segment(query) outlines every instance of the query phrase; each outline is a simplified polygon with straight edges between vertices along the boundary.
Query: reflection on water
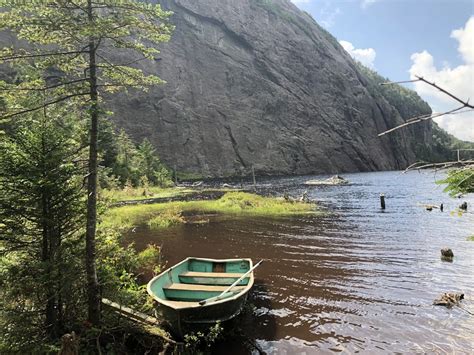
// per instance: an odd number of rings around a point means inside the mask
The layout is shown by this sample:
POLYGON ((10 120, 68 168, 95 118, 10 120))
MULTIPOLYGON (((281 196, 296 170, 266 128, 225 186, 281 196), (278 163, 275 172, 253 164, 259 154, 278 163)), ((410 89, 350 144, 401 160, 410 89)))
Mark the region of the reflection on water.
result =
MULTIPOLYGON (((251 298, 256 310, 244 330, 265 352, 281 354, 339 352, 404 352, 447 352, 468 353, 474 350, 474 317, 464 310, 456 307, 450 310, 430 305, 439 294, 449 291, 466 293, 463 307, 474 313, 474 242, 466 241, 466 237, 474 234, 474 198, 454 199, 448 197, 435 182, 435 174, 386 172, 351 174, 344 176, 354 183, 349 186, 306 187, 303 182, 311 177, 284 178, 261 181, 260 193, 282 195, 286 192, 296 197, 307 189, 310 197, 328 209, 329 214, 323 217, 307 216, 275 219, 255 218, 218 218, 205 225, 186 225, 160 232, 139 229, 131 235, 139 248, 151 242, 163 246, 164 259, 171 265, 189 256, 224 258, 251 257, 256 261, 263 258, 267 260, 256 272, 257 281, 251 298), (453 249, 455 256, 453 264, 440 261, 440 249, 447 246, 453 249), (460 217, 453 212, 462 201, 467 201, 472 210, 460 217), (427 211, 420 205, 444 203, 444 213, 437 210, 427 211), (382 191, 386 196, 387 209, 383 213, 379 207, 379 195, 382 191)), ((247 351, 229 341, 225 352, 231 347, 236 354, 247 351)))

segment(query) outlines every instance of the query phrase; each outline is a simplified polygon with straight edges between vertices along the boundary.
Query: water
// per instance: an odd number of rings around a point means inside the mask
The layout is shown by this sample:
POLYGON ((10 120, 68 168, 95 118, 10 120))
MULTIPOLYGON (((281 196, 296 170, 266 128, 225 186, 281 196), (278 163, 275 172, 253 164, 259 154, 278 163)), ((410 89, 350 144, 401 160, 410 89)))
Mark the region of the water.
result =
MULTIPOLYGON (((473 196, 460 199, 449 198, 434 182, 439 177, 432 173, 417 173, 382 172, 344 175, 354 184, 347 186, 306 187, 302 182, 313 177, 280 178, 260 181, 259 192, 281 196, 284 192, 297 196, 307 189, 309 197, 327 209, 328 215, 271 219, 218 217, 203 225, 184 225, 161 232, 151 232, 143 228, 130 235, 141 249, 149 243, 162 244, 164 258, 170 266, 188 256, 220 258, 248 257, 267 260, 256 272, 256 285, 250 298, 255 307, 250 321, 243 324, 245 334, 267 353, 284 354, 308 354, 337 352, 354 353, 427 353, 474 353, 474 316, 467 312, 474 312, 474 242, 465 239, 474 233, 473 196), (466 298, 462 303, 462 308, 449 309, 431 304, 443 292, 463 292, 466 298), (455 255, 454 262, 450 263, 439 260, 442 247, 451 247, 455 255), (429 213, 422 205, 444 203, 444 213, 436 209, 429 213), (458 216, 456 209, 465 200, 472 211, 458 216), (379 195, 385 192, 387 209, 383 213, 379 206, 379 195)), ((231 339, 216 349, 218 353, 249 353, 242 344, 231 339)))

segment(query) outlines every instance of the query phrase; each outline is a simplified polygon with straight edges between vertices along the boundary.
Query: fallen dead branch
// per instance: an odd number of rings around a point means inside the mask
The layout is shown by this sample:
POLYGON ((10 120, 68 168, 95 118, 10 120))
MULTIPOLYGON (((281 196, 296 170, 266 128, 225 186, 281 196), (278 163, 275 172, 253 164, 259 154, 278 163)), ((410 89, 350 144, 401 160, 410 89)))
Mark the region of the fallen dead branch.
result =
POLYGON ((449 114, 459 114, 474 111, 474 106, 469 103, 469 98, 466 102, 444 89, 440 87, 433 82, 427 80, 420 76, 415 75, 417 79, 405 81, 391 82, 382 83, 379 85, 391 85, 396 84, 416 82, 421 81, 433 87, 457 101, 463 105, 453 109, 445 112, 432 114, 426 114, 407 119, 404 123, 389 129, 385 131, 378 134, 379 137, 404 127, 423 121, 429 120, 434 118, 443 116, 449 114), (467 110, 461 111, 461 110, 467 108, 467 110))

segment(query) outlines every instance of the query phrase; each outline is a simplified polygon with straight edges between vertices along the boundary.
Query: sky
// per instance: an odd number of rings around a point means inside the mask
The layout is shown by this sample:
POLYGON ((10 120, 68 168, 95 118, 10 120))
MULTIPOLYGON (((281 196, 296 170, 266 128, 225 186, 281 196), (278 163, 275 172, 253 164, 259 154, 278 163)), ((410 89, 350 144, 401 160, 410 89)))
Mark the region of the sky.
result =
MULTIPOLYGON (((399 81, 413 79, 418 75, 430 80, 464 100, 470 99, 474 105, 474 0, 290 0, 300 8, 311 14, 316 21, 336 37, 344 48, 357 60, 393 81, 399 81)), ((474 141, 474 112, 436 117, 436 122, 447 131, 460 139, 474 141)), ((424 83, 407 84, 407 86, 417 91, 423 99, 427 101, 435 112, 445 112, 460 106, 457 102, 442 94, 424 83)))

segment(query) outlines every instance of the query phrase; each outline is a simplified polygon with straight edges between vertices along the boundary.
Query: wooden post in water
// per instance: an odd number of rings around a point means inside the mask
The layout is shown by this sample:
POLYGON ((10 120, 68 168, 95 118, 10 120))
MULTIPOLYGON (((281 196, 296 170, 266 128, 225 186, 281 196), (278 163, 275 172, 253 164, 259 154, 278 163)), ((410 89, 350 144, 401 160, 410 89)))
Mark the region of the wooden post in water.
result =
POLYGON ((380 195, 380 199, 381 209, 385 210, 385 196, 382 192, 380 195))
POLYGON ((252 176, 253 180, 254 190, 256 190, 256 183, 255 172, 253 164, 252 166, 252 176))

